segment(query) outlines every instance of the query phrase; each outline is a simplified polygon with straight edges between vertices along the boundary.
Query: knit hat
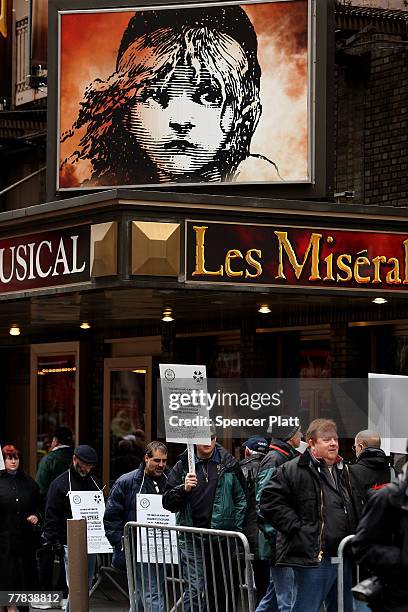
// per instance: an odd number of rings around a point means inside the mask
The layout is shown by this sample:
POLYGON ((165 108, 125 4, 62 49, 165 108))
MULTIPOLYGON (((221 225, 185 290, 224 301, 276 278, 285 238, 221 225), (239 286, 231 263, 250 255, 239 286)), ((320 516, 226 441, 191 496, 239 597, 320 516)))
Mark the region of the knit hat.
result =
POLYGON ((74 449, 74 454, 77 458, 85 463, 95 466, 97 464, 98 460, 97 454, 95 450, 91 446, 85 445, 79 445, 74 449))
POLYGON ((244 449, 246 447, 251 450, 257 452, 266 453, 268 448, 268 444, 265 438, 258 436, 251 436, 243 445, 244 449))
MULTIPOLYGON (((300 424, 296 425, 281 425, 274 423, 271 431, 272 437, 283 441, 287 441, 291 439, 301 428, 300 424)), ((289 422, 293 422, 293 418, 283 414, 280 418, 281 422, 286 420, 289 422)))

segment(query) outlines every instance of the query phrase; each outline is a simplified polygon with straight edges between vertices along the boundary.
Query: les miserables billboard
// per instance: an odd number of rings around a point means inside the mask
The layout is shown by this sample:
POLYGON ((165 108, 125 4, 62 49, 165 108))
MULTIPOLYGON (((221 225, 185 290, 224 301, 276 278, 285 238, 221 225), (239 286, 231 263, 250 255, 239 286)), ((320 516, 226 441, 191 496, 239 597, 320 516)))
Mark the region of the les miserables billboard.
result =
MULTIPOLYGON (((316 60, 316 16, 318 7, 327 4, 327 0, 277 0, 242 2, 214 2, 160 6, 145 6, 127 1, 98 8, 93 0, 71 9, 68 0, 53 0, 49 28, 58 23, 58 35, 48 60, 58 57, 58 71, 49 75, 54 85, 50 106, 56 103, 57 113, 51 125, 53 144, 50 159, 55 159, 56 191, 130 187, 217 183, 222 184, 314 185, 316 181, 316 60)), ((324 112, 319 112, 320 128, 326 124, 324 112)))

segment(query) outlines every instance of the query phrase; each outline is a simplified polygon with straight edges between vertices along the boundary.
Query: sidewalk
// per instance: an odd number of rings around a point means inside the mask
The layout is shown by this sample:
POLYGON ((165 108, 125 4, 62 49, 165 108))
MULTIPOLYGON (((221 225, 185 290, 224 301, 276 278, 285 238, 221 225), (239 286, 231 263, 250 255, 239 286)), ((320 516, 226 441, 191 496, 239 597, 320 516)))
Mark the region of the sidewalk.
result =
MULTIPOLYGON (((111 590, 102 586, 103 590, 100 587, 93 595, 90 602, 90 612, 107 612, 108 610, 112 612, 129 612, 129 603, 115 590, 111 590), (110 601, 106 595, 113 597, 110 601)), ((61 608, 56 608, 48 612, 61 612, 61 608)), ((40 612, 33 608, 30 608, 30 612, 40 612)))

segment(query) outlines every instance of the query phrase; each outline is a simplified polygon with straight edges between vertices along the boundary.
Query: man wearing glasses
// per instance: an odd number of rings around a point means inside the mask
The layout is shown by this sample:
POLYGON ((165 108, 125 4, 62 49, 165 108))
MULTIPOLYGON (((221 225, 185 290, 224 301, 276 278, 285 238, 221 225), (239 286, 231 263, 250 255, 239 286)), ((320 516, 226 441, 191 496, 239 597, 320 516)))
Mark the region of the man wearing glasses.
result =
POLYGON ((388 459, 384 451, 380 448, 381 444, 381 439, 378 432, 369 430, 362 430, 355 437, 355 442, 352 448, 355 452, 356 456, 356 463, 350 467, 351 474, 355 479, 362 491, 365 498, 368 499, 376 491, 390 482, 397 480, 394 468, 390 466, 388 459))

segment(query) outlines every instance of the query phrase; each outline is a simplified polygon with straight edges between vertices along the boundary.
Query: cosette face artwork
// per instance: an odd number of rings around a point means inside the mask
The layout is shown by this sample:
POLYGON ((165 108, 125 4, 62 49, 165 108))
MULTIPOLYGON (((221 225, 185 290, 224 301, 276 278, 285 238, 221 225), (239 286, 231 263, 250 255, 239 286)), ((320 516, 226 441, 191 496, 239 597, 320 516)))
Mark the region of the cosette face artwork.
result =
MULTIPOLYGON (((66 85, 61 88, 60 115, 67 129, 61 130, 59 188, 115 186, 129 186, 217 182, 280 181, 285 179, 267 144, 258 153, 254 137, 263 112, 261 100, 262 72, 258 56, 258 38, 253 23, 242 5, 209 5, 209 6, 137 10, 130 18, 121 38, 117 52, 115 69, 105 78, 98 78, 86 86, 70 126, 62 107, 67 104, 66 85)), ((279 5, 294 5, 293 0, 281 0, 279 5)), ((64 19, 71 15, 62 15, 62 33, 66 31, 64 19)), ((296 0, 295 5, 307 5, 307 0, 296 0)), ((62 79, 65 65, 63 55, 61 65, 62 79)), ((305 62, 307 58, 307 44, 303 50, 305 62)), ((115 13, 111 11, 106 18, 114 19, 115 13)), ((263 7, 269 5, 259 4, 251 8, 263 7)))
POLYGON ((190 64, 184 63, 176 66, 170 79, 158 81, 140 92, 127 115, 128 128, 135 138, 140 148, 157 168, 160 178, 168 182, 190 174, 194 175, 205 168, 212 169, 213 174, 209 179, 221 178, 217 175, 218 167, 212 165, 218 153, 225 144, 233 124, 233 109, 231 104, 224 104, 221 87, 211 76, 205 66, 200 66, 198 75, 190 64))

